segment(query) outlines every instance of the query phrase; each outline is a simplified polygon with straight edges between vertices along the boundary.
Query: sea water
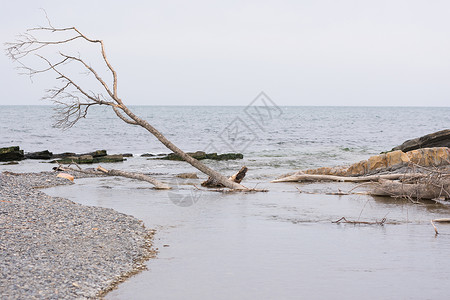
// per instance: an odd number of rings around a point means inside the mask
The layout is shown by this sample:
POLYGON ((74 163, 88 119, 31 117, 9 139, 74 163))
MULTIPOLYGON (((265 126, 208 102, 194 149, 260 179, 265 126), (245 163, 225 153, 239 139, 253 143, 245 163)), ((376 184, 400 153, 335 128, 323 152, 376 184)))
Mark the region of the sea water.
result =
MULTIPOLYGON (((131 108, 139 116, 146 120, 176 145, 185 151, 201 151, 225 153, 232 152, 243 152, 244 162, 257 169, 261 168, 272 175, 277 169, 292 170, 352 163, 390 149, 406 140, 450 127, 450 107, 436 108, 410 107, 283 107, 273 106, 265 110, 257 107, 173 106, 136 106, 131 108)), ((131 153, 137 156, 144 153, 167 153, 171 152, 143 128, 126 124, 116 117, 109 107, 93 107, 87 116, 70 128, 63 130, 53 127, 56 117, 53 106, 0 106, 0 146, 18 145, 26 152, 49 150, 54 153, 69 152, 83 153, 98 149, 106 149, 110 153, 131 153)))
MULTIPOLYGON (((284 173, 308 168, 349 164, 390 149, 405 140, 450 127, 450 108, 350 107, 273 107, 269 109, 250 107, 131 107, 134 111, 185 151, 242 152, 245 159, 234 161, 203 161, 224 174, 232 174, 244 164, 250 168, 243 183, 248 186, 269 189, 267 193, 241 194, 226 194, 197 189, 206 176, 198 173, 200 179, 177 180, 176 173, 197 171, 187 164, 140 157, 142 153, 169 153, 158 141, 141 128, 123 123, 108 110, 99 107, 73 127, 64 131, 52 127, 51 106, 0 106, 0 146, 18 145, 28 153, 48 149, 53 152, 87 152, 97 149, 106 149, 110 153, 133 153, 133 157, 122 163, 106 164, 105 167, 150 173, 174 187, 172 191, 155 191, 145 183, 122 178, 79 179, 74 185, 43 190, 53 196, 61 196, 83 204, 109 207, 143 220, 146 226, 157 230, 153 246, 159 250, 158 256, 147 263, 148 269, 128 280, 108 295, 108 299, 337 299, 431 299, 449 297, 450 264, 447 253, 450 249, 450 225, 438 224, 440 234, 436 236, 429 220, 449 216, 448 206, 427 202, 416 205, 405 200, 358 195, 336 196, 324 193, 349 190, 356 185, 347 183, 309 184, 285 183, 273 184, 269 181, 284 173), (356 225, 332 223, 342 217, 349 219, 373 222, 386 218, 385 225, 356 225)), ((0 166, 0 170, 21 171, 50 170, 53 164, 28 160, 12 166, 0 166)))

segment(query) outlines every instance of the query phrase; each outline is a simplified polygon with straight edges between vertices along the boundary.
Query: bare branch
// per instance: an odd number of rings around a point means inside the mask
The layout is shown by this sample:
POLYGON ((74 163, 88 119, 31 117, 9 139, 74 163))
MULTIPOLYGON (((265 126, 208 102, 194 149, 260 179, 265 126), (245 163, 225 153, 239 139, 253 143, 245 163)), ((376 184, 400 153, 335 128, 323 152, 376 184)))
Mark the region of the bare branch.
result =
POLYGON ((110 96, 110 97, 114 99, 114 94, 112 93, 107 85, 104 80, 100 77, 96 71, 83 60, 79 58, 61 53, 59 54, 67 59, 70 59, 81 63, 85 68, 89 70, 102 85, 107 92, 110 96))
MULTIPOLYGON (((71 103, 67 103, 62 101, 54 101, 54 103, 58 105, 53 109, 57 112, 56 116, 57 116, 54 126, 60 128, 67 129, 71 127, 77 123, 81 118, 85 118, 87 114, 89 107, 98 103, 82 103, 77 100, 71 103)), ((70 94, 67 96, 71 96, 70 94)))
POLYGON ((136 121, 132 120, 129 119, 122 115, 119 110, 116 106, 113 106, 113 109, 117 116, 126 123, 133 125, 139 125, 136 121))

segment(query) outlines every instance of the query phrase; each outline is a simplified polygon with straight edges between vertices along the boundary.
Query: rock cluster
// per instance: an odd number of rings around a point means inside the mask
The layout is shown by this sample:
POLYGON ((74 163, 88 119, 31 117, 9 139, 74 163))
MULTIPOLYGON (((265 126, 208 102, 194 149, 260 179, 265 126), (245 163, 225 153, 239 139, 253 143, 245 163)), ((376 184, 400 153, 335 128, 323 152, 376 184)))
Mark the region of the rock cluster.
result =
POLYGON ((25 159, 52 160, 51 163, 69 164, 72 163, 84 164, 99 163, 103 163, 120 162, 124 161, 124 157, 129 157, 133 154, 126 154, 108 155, 106 150, 97 150, 93 152, 88 153, 80 154, 69 152, 54 154, 48 150, 43 151, 26 153, 17 146, 11 146, 13 147, 0 148, 0 162, 13 162, 25 159))
POLYGON ((434 148, 425 148, 405 152, 398 150, 370 157, 368 160, 364 160, 346 167, 324 167, 316 169, 305 170, 304 173, 309 174, 334 175, 339 176, 359 176, 377 173, 385 171, 392 171, 398 169, 411 163, 421 166, 428 167, 435 167, 450 164, 450 149, 446 147, 438 147, 434 148))
POLYGON ((24 154, 23 150, 20 150, 19 146, 11 146, 13 147, 0 148, 0 160, 1 162, 10 161, 16 161, 24 159, 24 154))
POLYGON ((104 163, 119 162, 124 161, 124 157, 122 154, 112 155, 107 155, 106 150, 99 150, 94 153, 68 156, 62 158, 57 160, 52 161, 52 163, 67 164, 75 163, 80 164, 104 163), (96 153, 100 151, 102 153, 96 153))
MULTIPOLYGON (((206 153, 202 151, 197 151, 195 152, 188 152, 187 154, 194 158, 198 160, 208 159, 217 160, 230 160, 241 159, 243 158, 243 154, 239 153, 227 153, 223 154, 211 153, 206 153)), ((158 159, 171 160, 182 161, 183 159, 178 155, 174 153, 171 153, 167 155, 160 158, 158 159)))
POLYGON ((33 159, 46 160, 51 159, 54 157, 52 152, 49 151, 49 150, 45 150, 43 151, 27 153, 25 154, 25 158, 29 159, 33 159))

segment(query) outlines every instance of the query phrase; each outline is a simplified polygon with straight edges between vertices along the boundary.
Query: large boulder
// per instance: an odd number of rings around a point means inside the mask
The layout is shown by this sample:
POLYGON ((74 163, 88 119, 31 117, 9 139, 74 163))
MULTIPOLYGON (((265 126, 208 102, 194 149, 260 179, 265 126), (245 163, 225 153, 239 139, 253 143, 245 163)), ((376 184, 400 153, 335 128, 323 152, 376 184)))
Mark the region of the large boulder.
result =
POLYGON ((441 147, 437 148, 426 148, 413 150, 406 153, 406 154, 411 162, 421 166, 432 167, 446 164, 450 164, 450 153, 449 148, 441 147))
POLYGON ((447 129, 433 133, 417 138, 405 141, 404 143, 398 146, 393 148, 392 151, 399 150, 406 152, 422 148, 443 147, 450 147, 450 129, 447 129))
POLYGON ((369 158, 367 162, 368 162, 367 167, 368 172, 374 171, 379 169, 383 169, 387 167, 387 161, 386 156, 385 154, 381 154, 379 155, 373 156, 369 158))
POLYGON ((23 150, 20 150, 19 146, 14 146, 10 147, 0 148, 0 161, 16 161, 24 159, 24 154, 23 150))
POLYGON ((386 159, 387 167, 391 168, 395 168, 404 165, 404 164, 409 162, 409 158, 408 155, 400 150, 395 150, 397 151, 393 151, 386 154, 386 159))
POLYGON ((357 176, 366 174, 368 166, 368 161, 366 160, 364 160, 353 164, 347 169, 346 176, 357 176))

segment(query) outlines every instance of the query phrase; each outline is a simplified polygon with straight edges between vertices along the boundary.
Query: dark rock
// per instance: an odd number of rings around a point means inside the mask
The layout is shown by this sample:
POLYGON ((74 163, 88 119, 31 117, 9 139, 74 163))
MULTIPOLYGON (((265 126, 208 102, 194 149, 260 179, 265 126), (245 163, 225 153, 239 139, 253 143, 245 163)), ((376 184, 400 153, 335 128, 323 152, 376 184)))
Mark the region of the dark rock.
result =
POLYGON ((124 153, 123 155, 122 153, 123 157, 133 157, 133 154, 131 153, 124 153))
POLYGON ((206 154, 206 159, 219 160, 230 160, 243 159, 243 154, 239 153, 228 153, 222 154, 212 153, 208 153, 210 154, 206 154))
POLYGON ((43 151, 27 153, 25 154, 25 158, 30 159, 40 159, 45 160, 52 159, 53 157, 53 153, 48 151, 49 150, 45 150, 43 151))
POLYGON ((119 162, 123 162, 124 160, 124 158, 122 154, 119 154, 115 155, 110 155, 99 157, 94 158, 94 162, 97 163, 104 163, 119 162))
POLYGON ((63 158, 74 157, 78 157, 88 155, 92 156, 93 158, 105 156, 107 155, 107 151, 105 150, 95 150, 97 151, 87 153, 79 154, 74 153, 70 152, 61 153, 57 154, 53 154, 53 157, 51 158, 63 158))
POLYGON ((10 147, 0 148, 0 161, 16 161, 24 159, 24 154, 23 150, 20 150, 19 146, 14 146, 10 147))
POLYGON ((181 173, 177 175, 176 176, 176 177, 186 179, 198 179, 198 177, 196 173, 181 173))
POLYGON ((210 154, 206 154, 206 159, 218 160, 218 156, 219 157, 217 153, 208 153, 210 154))
POLYGON ((67 156, 69 157, 65 157, 58 160, 54 160, 49 163, 53 163, 66 164, 79 163, 79 157, 75 156, 67 156))
POLYGON ((149 153, 145 153, 140 156, 142 157, 153 157, 157 155, 149 153))
MULTIPOLYGON (((196 152, 188 152, 187 154, 194 158, 198 160, 208 159, 217 160, 230 160, 241 159, 243 158, 243 154, 239 153, 230 153, 222 154, 218 155, 217 153, 208 153, 208 154, 202 151, 198 151, 196 152)), ((165 155, 165 156, 160 158, 160 159, 181 161, 183 160, 181 157, 174 153, 169 153, 171 154, 165 155)))
POLYGON ((450 129, 443 130, 433 133, 417 138, 405 141, 404 143, 392 149, 392 151, 399 150, 406 152, 413 150, 422 148, 445 147, 450 147, 450 129))
POLYGON ((107 151, 105 150, 96 150, 96 151, 88 153, 80 154, 79 156, 89 155, 95 158, 98 157, 102 157, 107 155, 107 151))
POLYGON ((230 160, 243 159, 243 154, 239 153, 228 153, 224 154, 221 154, 217 156, 216 160, 230 160))
POLYGON ((104 163, 120 162, 124 162, 124 158, 122 154, 117 154, 119 155, 109 155, 97 157, 93 157, 92 155, 83 155, 78 157, 76 156, 68 157, 58 160, 52 161, 52 163, 67 164, 75 163, 80 164, 104 163))
POLYGON ((66 152, 65 153, 53 154, 53 158, 61 158, 74 157, 78 155, 76 153, 66 152))
MULTIPOLYGON (((198 151, 196 152, 191 152, 185 153, 188 155, 198 160, 205 159, 206 159, 206 153, 202 151, 198 151)), ((183 160, 180 156, 174 153, 171 153, 166 156, 161 158, 162 159, 172 160, 181 161, 183 160)))
POLYGON ((91 155, 80 155, 82 156, 78 157, 78 163, 81 164, 90 164, 94 162, 94 157, 91 155))

